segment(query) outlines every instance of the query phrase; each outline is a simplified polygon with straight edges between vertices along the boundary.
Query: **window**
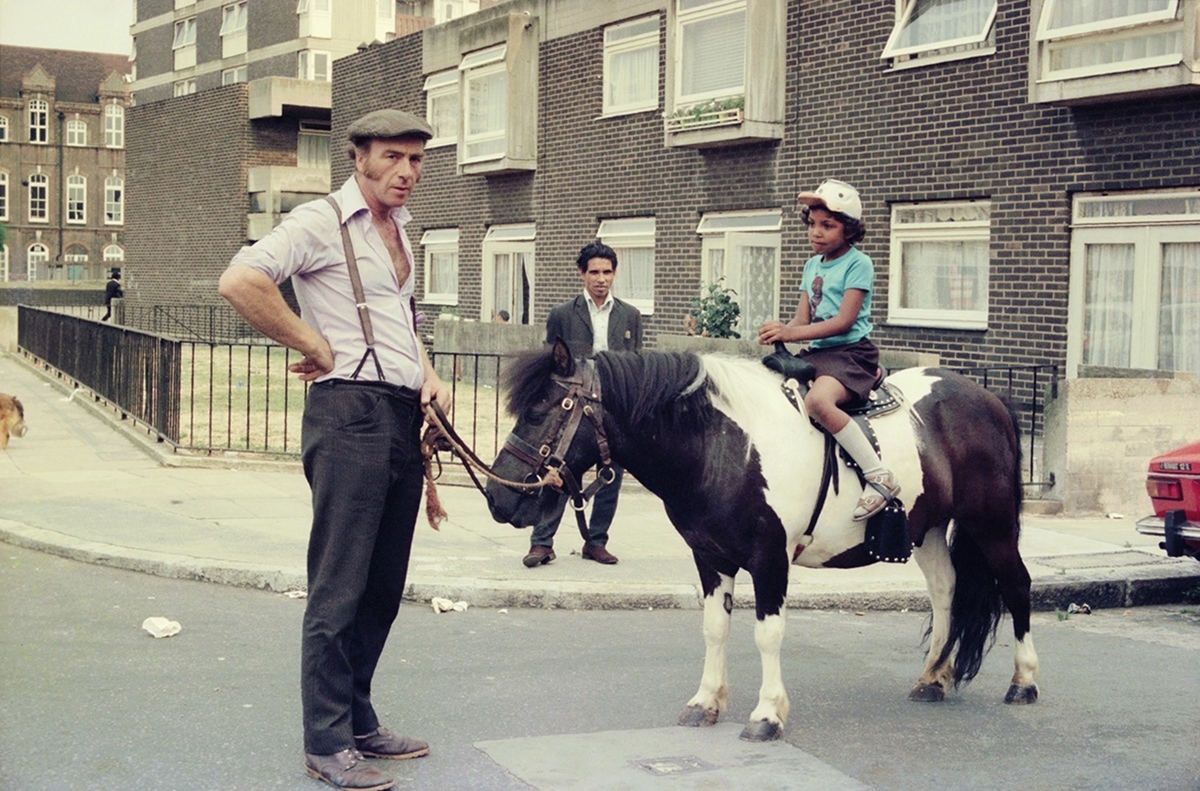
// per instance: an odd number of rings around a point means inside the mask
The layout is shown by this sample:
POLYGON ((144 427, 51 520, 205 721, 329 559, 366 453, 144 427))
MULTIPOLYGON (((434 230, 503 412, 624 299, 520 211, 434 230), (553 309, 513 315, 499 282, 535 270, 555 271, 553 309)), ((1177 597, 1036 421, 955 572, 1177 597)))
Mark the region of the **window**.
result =
POLYGON ((104 224, 109 225, 116 225, 123 224, 123 177, 112 175, 105 179, 105 213, 104 224))
POLYGON ((396 8, 396 0, 376 0, 375 27, 374 41, 386 42, 395 38, 396 8))
POLYGON ((423 302, 433 304, 456 305, 458 300, 457 287, 459 229, 435 229, 424 232, 420 243, 425 251, 425 294, 423 302))
POLYGON ((904 0, 898 11, 896 24, 882 53, 884 59, 894 58, 897 66, 912 58, 927 63, 962 58, 994 51, 993 27, 997 9, 997 0, 904 0))
POLYGON ((1194 342, 1200 335, 1200 189, 1175 192, 1076 196, 1073 209, 1068 320, 1068 376, 1076 376, 1079 365, 1170 370, 1200 374, 1200 346, 1194 342))
POLYGON ((617 275, 613 283, 613 294, 628 302, 644 314, 652 315, 654 306, 655 217, 637 217, 639 218, 610 219, 601 221, 596 236, 616 252, 618 262, 617 275))
POLYGON ((48 222, 48 176, 39 173, 31 175, 28 179, 29 184, 28 209, 29 221, 41 223, 48 222))
POLYGON ((66 127, 66 145, 74 147, 86 146, 87 142, 87 127, 85 121, 74 119, 67 122, 66 127))
POLYGON ((452 70, 429 75, 425 80, 425 89, 427 96, 427 120, 434 131, 434 136, 426 145, 427 149, 456 143, 458 139, 459 105, 459 74, 457 70, 452 70))
POLYGON ((485 235, 483 246, 482 301, 481 320, 488 321, 501 310, 507 311, 513 324, 530 324, 533 310, 534 254, 535 226, 531 224, 499 225, 490 227, 485 235))
MULTIPOLYGON (((80 245, 73 245, 66 250, 63 256, 63 261, 69 263, 88 263, 89 257, 86 248, 80 245)), ((77 278, 69 278, 72 279, 79 279, 77 278)))
POLYGON ((8 282, 10 278, 9 261, 9 249, 7 245, 0 245, 0 282, 8 282))
POLYGON ((738 331, 746 338, 766 321, 781 318, 779 286, 781 211, 776 209, 758 211, 705 213, 696 231, 702 238, 702 284, 705 288, 710 284, 721 282, 736 293, 734 297, 740 308, 738 331))
POLYGON ((228 57, 245 53, 247 49, 247 2, 243 1, 222 7, 222 22, 219 34, 222 40, 222 57, 228 57))
POLYGON ((0 142, 8 142, 8 130, 9 126, 8 119, 5 115, 0 115, 0 142))
POLYGON ((47 267, 49 260, 49 248, 44 244, 36 241, 27 248, 27 277, 29 281, 37 281, 39 273, 47 267))
POLYGON ((331 0, 298 0, 297 11, 299 18, 299 35, 301 37, 331 38, 331 0))
POLYGON ((177 70, 194 67, 196 63, 196 17, 176 21, 174 26, 173 51, 173 68, 177 70))
POLYGON ((124 148, 124 107, 118 104, 110 104, 105 106, 105 147, 110 148, 124 148))
POLYGON ((988 325, 988 300, 990 257, 990 201, 894 204, 891 221, 888 321, 897 325, 968 329, 986 329, 988 325))
POLYGON ((8 174, 4 172, 0 172, 0 221, 8 221, 8 174))
POLYGON ((298 53, 298 78, 324 82, 329 82, 331 78, 330 71, 330 53, 316 50, 303 50, 298 53))
POLYGON ((86 224, 86 178, 76 173, 66 178, 66 222, 72 224, 86 224))
POLYGON ((464 119, 464 163, 501 158, 506 153, 508 79, 505 61, 507 46, 503 44, 492 48, 469 54, 461 61, 460 70, 465 74, 464 119))
POLYGON ((331 137, 330 125, 328 121, 301 121, 298 137, 298 152, 297 163, 298 167, 322 169, 327 171, 330 165, 331 137))
POLYGON ((104 263, 118 263, 124 261, 124 252, 123 248, 115 244, 109 244, 104 247, 102 253, 104 263))
POLYGON ((178 81, 173 84, 173 96, 177 97, 189 95, 196 93, 197 88, 195 79, 187 79, 178 81))
POLYGON ((247 80, 247 66, 243 65, 238 67, 223 70, 221 74, 222 86, 246 82, 247 80))
POLYGON ((659 16, 653 16, 604 28, 604 86, 603 111, 605 115, 612 115, 658 109, 659 63, 659 16))
POLYGON ((29 143, 44 144, 48 142, 48 121, 49 105, 45 100, 33 99, 28 102, 28 123, 29 143))
POLYGON ((678 65, 675 88, 676 104, 700 102, 743 94, 745 89, 746 0, 675 0, 678 8, 676 22, 678 29, 675 58, 678 65))

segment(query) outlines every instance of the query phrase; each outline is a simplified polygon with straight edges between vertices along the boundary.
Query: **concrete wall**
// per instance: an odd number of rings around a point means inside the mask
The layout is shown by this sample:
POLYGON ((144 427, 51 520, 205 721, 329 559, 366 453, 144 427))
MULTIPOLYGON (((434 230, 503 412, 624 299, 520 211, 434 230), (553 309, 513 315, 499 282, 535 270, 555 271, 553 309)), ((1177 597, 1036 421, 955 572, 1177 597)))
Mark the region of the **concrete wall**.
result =
POLYGON ((1150 458, 1200 438, 1195 416, 1200 412, 1200 380, 1181 376, 1173 379, 1085 378, 1060 381, 1058 398, 1048 403, 1045 419, 1045 465, 1057 481, 1047 496, 1063 500, 1063 512, 1074 515, 1119 513, 1133 520, 1151 512, 1151 503, 1143 487, 1150 458))
POLYGON ((18 311, 16 306, 0 306, 0 353, 12 353, 16 351, 17 343, 17 335, 18 311))

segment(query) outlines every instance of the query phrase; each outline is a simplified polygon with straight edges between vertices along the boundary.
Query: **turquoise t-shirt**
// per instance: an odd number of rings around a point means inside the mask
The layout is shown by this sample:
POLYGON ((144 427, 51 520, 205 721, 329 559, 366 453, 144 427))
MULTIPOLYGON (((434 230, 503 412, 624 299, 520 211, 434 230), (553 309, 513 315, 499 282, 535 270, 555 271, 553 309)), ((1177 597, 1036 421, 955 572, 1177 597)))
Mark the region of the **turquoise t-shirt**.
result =
POLYGON ((859 289, 866 292, 862 307, 851 329, 843 334, 814 340, 809 343, 809 348, 823 348, 854 343, 868 336, 873 326, 869 320, 874 273, 871 258, 852 246, 848 252, 836 259, 825 263, 820 255, 810 258, 804 265, 801 290, 808 297, 812 324, 835 317, 840 309, 843 297, 847 289, 859 289))

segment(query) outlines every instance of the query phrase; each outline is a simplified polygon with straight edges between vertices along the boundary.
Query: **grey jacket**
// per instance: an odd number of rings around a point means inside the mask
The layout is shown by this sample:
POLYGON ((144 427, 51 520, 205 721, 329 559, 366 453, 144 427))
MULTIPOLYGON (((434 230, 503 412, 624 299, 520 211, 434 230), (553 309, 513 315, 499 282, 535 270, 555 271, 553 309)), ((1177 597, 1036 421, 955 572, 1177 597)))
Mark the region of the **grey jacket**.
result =
MULTIPOLYGON (((574 357, 591 357, 594 353, 594 340, 591 318, 584 293, 552 309, 547 321, 546 344, 551 344, 560 337, 566 342, 574 357)), ((615 298, 609 322, 608 349, 638 351, 642 346, 642 327, 640 311, 622 300, 615 298)))

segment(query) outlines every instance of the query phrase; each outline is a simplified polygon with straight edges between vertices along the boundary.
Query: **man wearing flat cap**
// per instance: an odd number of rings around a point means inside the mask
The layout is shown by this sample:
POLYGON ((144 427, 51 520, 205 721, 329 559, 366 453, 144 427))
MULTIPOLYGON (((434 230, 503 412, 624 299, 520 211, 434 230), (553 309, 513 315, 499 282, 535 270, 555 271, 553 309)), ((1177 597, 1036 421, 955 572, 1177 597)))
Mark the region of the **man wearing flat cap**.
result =
POLYGON ((419 434, 425 408, 432 399, 448 407, 449 393, 432 367, 416 330, 412 247, 404 229, 411 216, 405 205, 420 179, 425 143, 433 134, 425 120, 406 112, 385 108, 354 121, 347 130, 355 173, 332 195, 297 208, 267 236, 238 253, 220 279, 219 292, 257 330, 303 356, 288 369, 312 384, 305 406, 302 436, 302 464, 311 489, 313 516, 307 559, 308 593, 303 625, 301 671, 306 773, 337 788, 379 790, 393 787, 393 781, 363 758, 406 759, 428 754, 426 742, 382 729, 371 702, 371 680, 403 595, 423 479, 419 434), (302 314, 292 313, 278 287, 290 277, 302 314))

